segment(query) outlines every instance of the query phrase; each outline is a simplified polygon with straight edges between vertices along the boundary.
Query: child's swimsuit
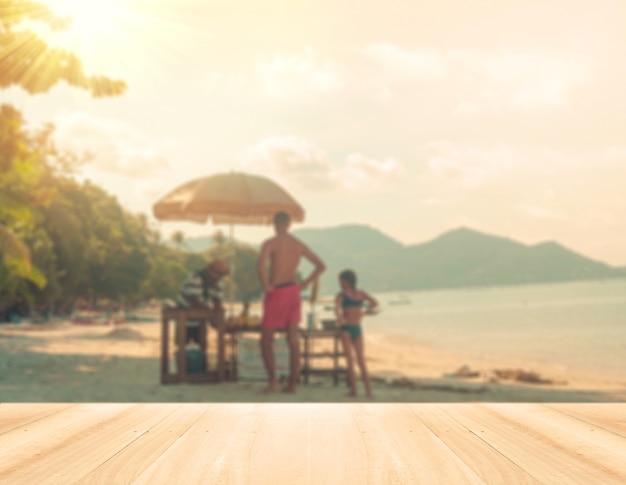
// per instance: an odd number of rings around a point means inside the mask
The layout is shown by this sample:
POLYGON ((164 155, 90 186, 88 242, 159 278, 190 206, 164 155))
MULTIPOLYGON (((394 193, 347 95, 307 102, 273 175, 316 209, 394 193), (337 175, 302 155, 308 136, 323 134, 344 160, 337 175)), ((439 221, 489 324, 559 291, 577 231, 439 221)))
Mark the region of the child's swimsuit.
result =
POLYGON ((362 336, 362 330, 360 325, 356 324, 344 324, 340 326, 341 330, 347 332, 352 340, 356 340, 362 336))
MULTIPOLYGON (((358 324, 341 324, 341 330, 347 332, 350 336, 352 340, 356 340, 362 336, 362 327, 358 324)), ((351 307, 362 307, 365 302, 364 300, 356 300, 351 298, 346 294, 342 293, 342 308, 351 307)))
POLYGON ((363 300, 357 300, 350 298, 347 294, 343 293, 342 294, 342 307, 361 307, 366 302, 363 300))

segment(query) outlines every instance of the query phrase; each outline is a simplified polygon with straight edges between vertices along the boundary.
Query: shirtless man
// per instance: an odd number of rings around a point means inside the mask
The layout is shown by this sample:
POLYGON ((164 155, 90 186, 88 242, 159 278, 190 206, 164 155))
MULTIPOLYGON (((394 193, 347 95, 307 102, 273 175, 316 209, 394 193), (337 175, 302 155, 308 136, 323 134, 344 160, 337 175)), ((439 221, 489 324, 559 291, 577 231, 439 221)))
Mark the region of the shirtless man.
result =
POLYGON ((274 331, 286 327, 286 334, 290 355, 290 377, 284 392, 295 393, 299 371, 300 353, 298 327, 301 317, 301 303, 300 292, 319 276, 325 269, 324 262, 303 243, 289 233, 290 217, 286 212, 277 212, 274 219, 275 236, 267 240, 262 244, 257 264, 257 273, 264 289, 263 316, 261 327, 261 350, 268 377, 268 385, 264 392, 274 392, 278 390, 273 347, 274 331), (299 284, 296 280, 297 269, 302 256, 307 259, 315 266, 310 275, 299 284), (269 260, 269 275, 266 274, 266 265, 269 260))

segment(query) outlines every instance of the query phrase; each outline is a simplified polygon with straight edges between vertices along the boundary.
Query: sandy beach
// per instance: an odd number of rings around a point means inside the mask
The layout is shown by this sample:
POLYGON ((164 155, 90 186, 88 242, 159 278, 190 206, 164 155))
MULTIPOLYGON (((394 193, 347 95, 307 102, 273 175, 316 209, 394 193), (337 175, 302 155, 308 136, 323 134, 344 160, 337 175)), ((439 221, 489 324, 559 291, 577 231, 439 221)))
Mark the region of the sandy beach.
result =
MULTIPOLYGON (((355 398, 345 397, 345 385, 334 386, 331 377, 312 377, 309 384, 300 386, 296 395, 277 393, 263 396, 260 392, 265 382, 251 380, 216 384, 161 384, 159 363, 160 349, 160 325, 156 319, 147 322, 112 325, 78 325, 65 321, 37 324, 16 324, 0 326, 0 402, 354 402, 355 398)), ((375 402, 615 402, 626 400, 626 382, 605 376, 579 372, 554 363, 524 362, 514 359, 508 361, 487 356, 469 359, 456 355, 395 340, 386 335, 367 333, 366 338, 366 353, 373 384, 375 402)), ((359 382, 360 395, 355 401, 368 401, 359 382)))

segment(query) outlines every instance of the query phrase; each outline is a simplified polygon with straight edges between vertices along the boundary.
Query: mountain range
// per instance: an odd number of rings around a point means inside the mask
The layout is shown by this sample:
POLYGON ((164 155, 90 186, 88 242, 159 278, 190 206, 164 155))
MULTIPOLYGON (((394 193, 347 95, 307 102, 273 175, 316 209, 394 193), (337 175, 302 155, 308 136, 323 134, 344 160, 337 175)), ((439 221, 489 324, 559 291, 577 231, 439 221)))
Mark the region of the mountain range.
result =
MULTIPOLYGON (((411 245, 404 245, 374 228, 364 225, 342 225, 337 227, 295 229, 292 233, 312 248, 325 262, 327 270, 321 278, 320 294, 333 294, 338 288, 337 274, 342 270, 349 268, 356 271, 360 286, 371 291, 403 291, 444 288, 508 285, 620 278, 626 278, 626 267, 616 267, 588 258, 552 241, 532 245, 462 227, 445 233, 430 241, 411 245)), ((210 236, 187 240, 187 246, 194 251, 202 251, 211 245, 210 236)), ((301 267, 301 273, 309 272, 310 266, 304 262, 301 267)))

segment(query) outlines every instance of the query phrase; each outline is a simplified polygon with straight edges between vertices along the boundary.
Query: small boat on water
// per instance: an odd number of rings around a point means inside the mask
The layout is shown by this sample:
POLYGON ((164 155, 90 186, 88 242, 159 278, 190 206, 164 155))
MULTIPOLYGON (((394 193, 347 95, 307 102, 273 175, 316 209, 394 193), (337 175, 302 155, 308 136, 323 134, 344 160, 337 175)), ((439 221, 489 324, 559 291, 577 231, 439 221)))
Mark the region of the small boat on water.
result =
POLYGON ((389 305, 407 305, 412 303, 412 301, 409 297, 409 296, 404 294, 400 294, 388 301, 389 305))

